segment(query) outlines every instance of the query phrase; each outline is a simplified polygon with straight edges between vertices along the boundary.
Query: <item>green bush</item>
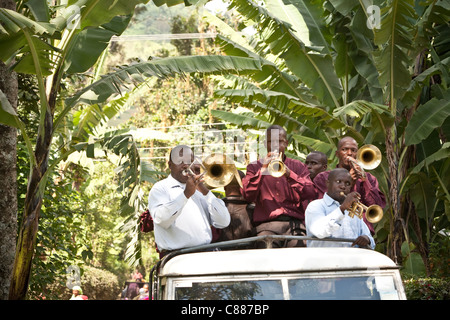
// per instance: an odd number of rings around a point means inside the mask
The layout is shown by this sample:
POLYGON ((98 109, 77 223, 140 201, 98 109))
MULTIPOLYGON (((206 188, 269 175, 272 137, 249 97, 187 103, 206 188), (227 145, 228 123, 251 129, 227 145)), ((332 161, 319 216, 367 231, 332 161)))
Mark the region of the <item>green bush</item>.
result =
POLYGON ((108 271, 95 268, 91 267, 84 267, 84 272, 81 278, 81 285, 83 292, 83 294, 88 296, 89 300, 113 300, 117 299, 120 293, 120 287, 119 282, 117 276, 108 271))
MULTIPOLYGON (((81 286, 83 294, 87 296, 89 300, 115 300, 119 298, 121 290, 117 276, 108 271, 88 266, 82 266, 83 271, 81 278, 81 286)), ((53 295, 57 295, 58 299, 63 300, 69 300, 72 295, 72 291, 66 287, 64 281, 54 282, 52 285, 48 286, 49 291, 53 293, 53 295)), ((53 299, 50 295, 48 298, 53 299)))
POLYGON ((450 300, 450 278, 421 278, 417 279, 411 278, 403 281, 405 289, 406 296, 408 300, 450 300))

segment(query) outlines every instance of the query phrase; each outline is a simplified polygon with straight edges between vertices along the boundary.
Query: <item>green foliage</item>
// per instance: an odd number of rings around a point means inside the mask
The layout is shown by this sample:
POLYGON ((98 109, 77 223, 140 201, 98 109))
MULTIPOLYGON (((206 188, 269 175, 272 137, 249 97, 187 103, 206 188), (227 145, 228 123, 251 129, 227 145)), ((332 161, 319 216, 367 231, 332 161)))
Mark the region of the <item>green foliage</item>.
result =
MULTIPOLYGON (((72 153, 79 151, 88 144, 78 144, 90 138, 85 133, 92 133, 93 127, 102 123, 116 113, 118 109, 99 106, 92 106, 74 121, 67 117, 75 108, 79 108, 80 101, 65 105, 63 101, 66 93, 61 93, 62 80, 74 73, 86 71, 94 65, 112 37, 123 32, 136 5, 147 1, 99 1, 82 0, 70 2, 72 9, 78 10, 79 16, 74 19, 72 12, 63 6, 51 7, 44 1, 31 1, 26 3, 27 8, 18 5, 17 12, 0 7, 0 16, 2 23, 0 30, 0 59, 4 62, 16 61, 11 68, 18 72, 35 75, 39 94, 38 116, 39 122, 37 130, 29 135, 25 124, 10 105, 4 94, 0 91, 0 123, 19 128, 26 144, 29 160, 28 186, 26 195, 23 221, 19 235, 10 294, 11 299, 24 299, 27 293, 29 277, 41 209, 41 201, 45 194, 46 185, 60 162, 72 153), (53 137, 59 135, 59 144, 57 148, 62 153, 50 158, 53 137), (71 141, 72 135, 66 130, 73 130, 77 133, 71 141), (88 59, 83 55, 89 51, 88 59)), ((87 258, 92 255, 88 249, 82 256, 87 258)), ((129 191, 126 186, 122 186, 122 190, 129 191)), ((94 147, 89 147, 88 154, 94 147)))
MULTIPOLYGON (((375 172, 383 189, 393 203, 401 197, 403 229, 395 235, 386 234, 398 213, 393 206, 388 206, 384 226, 376 229, 388 242, 407 234, 405 257, 417 257, 416 249, 425 259, 427 244, 439 239, 438 233, 449 228, 450 206, 448 144, 444 143, 450 135, 446 98, 448 94, 449 70, 448 10, 443 1, 429 0, 414 7, 412 1, 376 1, 382 8, 380 29, 366 29, 367 13, 362 2, 345 0, 311 1, 294 0, 284 3, 268 0, 260 5, 242 0, 233 0, 232 5, 243 17, 241 26, 254 24, 259 32, 249 41, 237 33, 232 35, 238 42, 220 36, 216 39, 226 55, 175 57, 134 62, 117 68, 102 76, 98 72, 91 82, 78 89, 65 90, 62 80, 93 67, 112 36, 123 32, 136 5, 148 1, 96 1, 82 0, 70 2, 80 7, 80 28, 69 28, 72 21, 69 11, 58 15, 47 14, 56 8, 41 6, 39 1, 27 3, 30 11, 19 8, 19 13, 0 8, 0 59, 5 62, 16 58, 16 71, 35 75, 39 103, 37 112, 38 130, 29 133, 25 124, 0 92, 0 118, 2 123, 20 128, 29 156, 30 169, 38 169, 36 156, 48 156, 52 147, 60 151, 31 185, 37 186, 38 196, 43 197, 46 183, 52 179, 60 162, 75 152, 82 152, 94 159, 100 150, 117 156, 117 193, 121 198, 120 211, 125 222, 122 230, 132 239, 123 257, 135 263, 139 260, 139 236, 136 220, 145 202, 142 192, 144 180, 151 182, 159 174, 144 163, 137 152, 138 144, 131 135, 121 131, 107 131, 102 125, 121 111, 130 96, 148 85, 155 85, 149 79, 172 77, 179 74, 183 80, 186 73, 221 74, 236 75, 216 96, 249 108, 253 112, 243 115, 229 114, 223 117, 239 126, 265 128, 270 122, 284 125, 291 134, 296 155, 318 148, 326 152, 332 164, 337 139, 344 134, 351 134, 361 143, 374 143, 389 156, 375 172), (424 63, 412 65, 419 48, 428 54, 416 59, 424 63), (402 170, 399 177, 392 175, 393 165, 402 170), (399 182, 398 194, 391 193, 389 188, 399 182), (385 142, 393 142, 395 151, 387 150, 385 142), (50 142, 58 136, 57 148, 50 142), (44 141, 48 144, 34 145, 34 141, 44 141), (89 52, 89 60, 80 53, 89 52)), ((142 112, 152 112, 156 121, 166 118, 169 125, 182 118, 192 122, 206 115, 207 95, 193 108, 198 114, 191 116, 189 107, 180 111, 177 107, 186 102, 172 94, 174 106, 163 106, 161 114, 147 104, 142 112)), ((87 244, 77 254, 112 266, 111 262, 92 255, 93 245, 87 244)), ((109 234, 105 239, 95 239, 100 252, 105 252, 111 238, 109 234)), ((190 78, 199 88, 209 85, 203 75, 190 78)), ((57 236, 42 233, 42 239, 58 248, 57 236)), ((154 87, 165 95, 170 93, 160 81, 154 87)), ((61 204, 61 220, 73 209, 61 204)), ((111 223, 94 216, 92 221, 101 225, 111 223)), ((57 223, 59 215, 45 221, 51 225, 57 223)), ((44 204, 43 211, 53 212, 51 206, 44 204)), ((68 189, 61 190, 70 199, 72 192, 68 189)), ((182 2, 175 0, 166 4, 174 5, 182 2)), ((30 197, 36 195, 34 190, 27 193, 30 197)), ((163 0, 154 2, 158 6, 164 4, 163 0)), ((21 274, 14 279, 23 279, 26 275, 21 274)), ((25 248, 32 248, 33 244, 26 243, 25 248)), ((75 252, 69 248, 64 254, 75 252)))
POLYGON ((408 300, 450 300, 450 278, 411 278, 403 281, 406 296, 408 300))
POLYGON ((120 294, 121 285, 118 281, 117 276, 108 271, 96 268, 88 267, 84 267, 84 273, 81 278, 81 282, 83 291, 83 294, 87 295, 90 300, 114 300, 118 298, 120 294))
MULTIPOLYGON (((157 7, 153 1, 150 1, 146 4, 137 6, 129 26, 123 34, 125 35, 158 34, 171 34, 173 21, 180 16, 189 16, 196 9, 193 7, 177 6, 173 7, 163 6, 157 7)), ((168 41, 163 45, 166 46, 169 41, 168 41)))
POLYGON ((116 275, 121 281, 124 280, 124 275, 129 273, 129 267, 125 260, 125 254, 129 237, 118 228, 124 219, 120 211, 121 196, 117 189, 117 182, 118 178, 113 170, 117 167, 114 164, 107 161, 95 162, 90 171, 91 173, 83 183, 80 190, 83 203, 83 216, 84 214, 82 235, 86 240, 94 255, 89 259, 83 259, 90 265, 95 266, 109 271, 116 275))
MULTIPOLYGON (((172 22, 172 26, 171 30, 173 34, 190 33, 198 33, 197 24, 197 17, 194 15, 188 17, 176 16, 172 22)), ((174 39, 170 41, 177 49, 177 50, 181 56, 190 56, 192 53, 192 46, 198 45, 198 41, 193 41, 189 39, 174 39)))
POLYGON ((442 277, 444 278, 450 276, 450 236, 443 234, 439 234, 437 241, 430 244, 430 265, 432 273, 435 277, 442 277))
MULTIPOLYGON (((121 285, 116 275, 106 270, 89 266, 82 266, 82 272, 80 280, 81 284, 80 286, 83 292, 88 298, 88 300, 117 300, 120 295, 121 285)), ((59 280, 47 285, 47 293, 43 295, 48 300, 69 300, 72 295, 72 290, 68 289, 65 284, 66 279, 62 278, 59 280)))
POLYGON ((402 245, 402 256, 404 259, 404 272, 411 274, 426 276, 426 268, 423 261, 421 256, 419 253, 414 251, 415 247, 413 243, 408 243, 405 241, 402 245))
POLYGON ((37 237, 37 244, 34 257, 29 292, 29 298, 34 299, 38 298, 41 294, 50 299, 55 298, 52 292, 46 292, 47 285, 56 281, 65 275, 66 270, 69 265, 75 265, 81 263, 83 257, 88 239, 83 233, 83 216, 81 199, 77 191, 73 189, 70 179, 63 179, 56 171, 49 182, 44 196, 43 205, 41 211, 41 222, 37 237))
POLYGON ((341 0, 308 1, 296 0, 254 2, 245 0, 232 0, 229 6, 238 12, 243 22, 238 31, 251 24, 256 30, 254 37, 246 37, 222 26, 223 22, 216 23, 224 33, 215 38, 224 53, 232 59, 244 57, 260 62, 261 68, 233 77, 229 76, 215 96, 247 108, 252 111, 242 114, 213 111, 214 115, 243 128, 264 128, 269 123, 275 123, 286 127, 291 136, 295 155, 300 156, 312 150, 321 150, 329 156, 330 168, 336 164, 335 153, 337 142, 343 135, 351 135, 361 144, 371 143, 379 147, 383 155, 381 166, 373 171, 387 199, 385 218, 375 229, 382 240, 378 247, 416 272, 430 272, 427 249, 429 244, 440 239, 436 234, 449 230, 450 196, 448 151, 449 129, 448 97, 450 41, 448 37, 450 11, 445 1, 418 1, 378 0, 370 2, 341 0), (373 9, 368 6, 373 5, 380 9, 378 17, 373 9))

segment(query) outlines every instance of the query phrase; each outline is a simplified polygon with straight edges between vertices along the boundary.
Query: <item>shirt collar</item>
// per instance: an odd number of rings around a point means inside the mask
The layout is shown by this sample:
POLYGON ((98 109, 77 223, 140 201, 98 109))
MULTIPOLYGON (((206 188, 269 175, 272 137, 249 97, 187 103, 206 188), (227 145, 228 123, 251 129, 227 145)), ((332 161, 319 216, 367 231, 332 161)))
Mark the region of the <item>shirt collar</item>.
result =
POLYGON ((334 199, 330 197, 326 192, 323 197, 325 204, 330 207, 330 206, 335 205, 340 206, 340 203, 334 199))
POLYGON ((184 183, 182 183, 177 180, 170 174, 169 174, 168 178, 167 178, 170 185, 173 187, 179 186, 184 189, 186 184, 184 183))

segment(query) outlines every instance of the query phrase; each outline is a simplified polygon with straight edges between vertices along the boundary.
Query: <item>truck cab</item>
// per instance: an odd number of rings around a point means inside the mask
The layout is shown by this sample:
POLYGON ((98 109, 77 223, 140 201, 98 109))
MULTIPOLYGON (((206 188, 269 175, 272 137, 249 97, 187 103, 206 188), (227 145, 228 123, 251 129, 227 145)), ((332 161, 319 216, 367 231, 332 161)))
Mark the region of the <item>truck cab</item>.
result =
MULTIPOLYGON (((152 269, 151 276, 153 299, 170 300, 354 300, 402 300, 406 298, 398 266, 390 258, 374 250, 350 247, 319 247, 273 248, 261 249, 239 249, 240 239, 197 247, 184 249, 173 252, 166 256, 152 269)), ((262 236, 242 240, 246 245, 250 241, 261 241, 262 236)), ((277 236, 263 236, 265 240, 270 240, 277 236)), ((307 237, 294 237, 303 239, 307 237)))

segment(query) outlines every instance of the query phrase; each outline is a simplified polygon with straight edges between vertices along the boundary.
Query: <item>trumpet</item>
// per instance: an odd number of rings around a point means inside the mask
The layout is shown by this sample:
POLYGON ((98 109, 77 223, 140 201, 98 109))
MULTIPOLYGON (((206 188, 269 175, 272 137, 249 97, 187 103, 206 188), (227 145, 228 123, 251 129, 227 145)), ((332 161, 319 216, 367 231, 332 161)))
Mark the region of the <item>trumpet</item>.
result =
MULTIPOLYGON (((188 168, 182 171, 182 174, 185 176, 193 176, 197 174, 193 172, 193 166, 198 165, 202 168, 204 169, 204 167, 201 161, 197 158, 194 159, 194 160, 188 168)), ((204 175, 206 173, 204 172, 202 173, 201 173, 200 177, 204 175)))
POLYGON ((242 182, 236 167, 232 159, 224 154, 220 153, 214 153, 205 158, 203 162, 203 167, 205 171, 205 182, 211 189, 223 187, 231 183, 235 178, 242 189, 242 182))
POLYGON ((371 170, 376 168, 380 164, 382 157, 381 153, 378 147, 371 144, 367 144, 358 149, 357 155, 355 160, 351 158, 347 158, 351 163, 354 170, 356 171, 364 178, 366 177, 365 170, 371 170))
MULTIPOLYGON (((363 204, 359 201, 355 201, 352 205, 352 207, 348 210, 349 212, 349 217, 354 218, 352 217, 356 216, 361 219, 362 219, 365 211, 366 220, 371 223, 376 223, 380 221, 382 219, 383 215, 383 210, 381 206, 375 204, 368 207, 363 204)), ((346 196, 344 192, 340 192, 341 197, 342 196, 346 196)))
POLYGON ((278 153, 278 155, 274 157, 273 158, 269 163, 267 169, 270 175, 277 178, 282 176, 284 175, 286 171, 286 167, 282 160, 282 153, 278 153))
POLYGON ((207 186, 211 189, 223 187, 227 185, 233 181, 233 179, 236 179, 240 187, 242 187, 242 182, 236 167, 233 161, 228 157, 224 154, 216 153, 206 157, 203 161, 195 159, 193 163, 186 169, 182 173, 186 176, 195 174, 192 170, 192 165, 200 165, 200 170, 201 172, 200 177, 204 176, 204 181, 207 186))

